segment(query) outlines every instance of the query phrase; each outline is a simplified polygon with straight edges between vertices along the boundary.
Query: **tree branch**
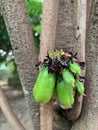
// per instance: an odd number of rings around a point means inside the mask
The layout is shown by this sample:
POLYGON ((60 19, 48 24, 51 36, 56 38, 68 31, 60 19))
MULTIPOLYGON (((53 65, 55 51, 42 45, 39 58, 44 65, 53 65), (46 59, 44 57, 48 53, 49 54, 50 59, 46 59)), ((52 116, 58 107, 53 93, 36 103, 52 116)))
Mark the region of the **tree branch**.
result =
MULTIPOLYGON (((41 38, 40 51, 39 60, 43 60, 47 54, 47 52, 52 52, 54 50, 55 46, 56 34, 57 20, 58 12, 59 0, 44 0, 43 7, 43 12, 42 27, 41 38)), ((52 130, 52 125, 53 119, 52 121, 53 116, 52 111, 53 111, 52 108, 53 103, 51 100, 49 103, 45 105, 41 105, 40 108, 40 130, 52 130)))
POLYGON ((10 123, 14 130, 26 130, 21 123, 17 117, 12 110, 10 106, 4 93, 1 87, 1 84, 0 87, 0 107, 8 121, 10 123))

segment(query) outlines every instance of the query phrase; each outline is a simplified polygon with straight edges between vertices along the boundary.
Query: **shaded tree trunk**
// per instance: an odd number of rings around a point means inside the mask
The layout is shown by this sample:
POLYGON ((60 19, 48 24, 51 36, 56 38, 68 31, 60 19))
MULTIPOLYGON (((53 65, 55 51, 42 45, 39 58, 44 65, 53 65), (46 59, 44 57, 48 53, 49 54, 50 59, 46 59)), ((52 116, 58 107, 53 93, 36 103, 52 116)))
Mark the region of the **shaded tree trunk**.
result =
POLYGON ((35 130, 39 129, 39 106, 34 100, 32 96, 32 88, 35 82, 36 77, 38 72, 35 67, 35 64, 38 62, 37 53, 36 54, 34 39, 32 35, 32 28, 30 25, 29 19, 25 6, 25 1, 23 0, 8 0, 6 1, 0 0, 0 4, 2 9, 2 11, 7 29, 9 34, 12 47, 15 57, 16 62, 17 64, 19 75, 23 89, 27 103, 29 107, 30 113, 30 115, 32 118, 34 130, 37 129, 35 130))
MULTIPOLYGON (((82 109, 82 113, 79 119, 73 124, 72 128, 66 128, 66 124, 65 122, 65 127, 62 123, 61 128, 59 124, 59 126, 58 130, 64 129, 65 128, 67 130, 69 129, 74 130, 97 130, 98 128, 98 116, 97 118, 98 112, 98 97, 97 99, 98 93, 97 87, 98 81, 98 74, 97 76, 98 70, 98 50, 97 37, 98 31, 97 33, 98 24, 97 19, 98 5, 98 1, 97 0, 95 1, 87 1, 87 23, 88 30, 87 28, 86 53, 86 64, 87 72, 86 70, 85 88, 86 86, 85 90, 87 95, 88 96, 84 97, 84 101, 82 109)), ((81 60, 82 53, 81 51, 79 52, 81 49, 79 42, 75 42, 75 40, 77 37, 75 35, 75 25, 76 19, 74 19, 76 15, 74 8, 74 2, 76 2, 77 1, 72 1, 72 4, 71 1, 63 0, 62 0, 60 6, 61 4, 61 13, 59 10, 58 34, 57 32, 57 48, 64 48, 64 50, 70 50, 74 52, 78 51, 79 53, 81 52, 80 57, 81 60), (74 18, 73 16, 74 14, 74 18)), ((81 9, 83 9, 82 6, 81 9)), ((75 5, 77 5, 76 3, 75 5)))
POLYGON ((97 44, 98 40, 98 0, 93 0, 88 23, 87 35, 86 42, 86 77, 85 82, 86 90, 86 97, 85 95, 83 105, 81 117, 79 119, 74 125, 72 129, 73 130, 98 130, 98 98, 98 42, 97 44))

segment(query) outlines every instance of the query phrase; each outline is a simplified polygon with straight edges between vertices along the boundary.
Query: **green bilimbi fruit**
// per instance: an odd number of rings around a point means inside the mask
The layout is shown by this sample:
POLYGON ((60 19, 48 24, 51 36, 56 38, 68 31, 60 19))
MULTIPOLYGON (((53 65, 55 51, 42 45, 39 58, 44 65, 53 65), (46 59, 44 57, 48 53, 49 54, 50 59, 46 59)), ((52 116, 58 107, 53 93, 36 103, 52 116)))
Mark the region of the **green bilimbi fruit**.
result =
POLYGON ((54 91, 56 79, 55 74, 53 73, 48 72, 48 68, 47 67, 43 67, 40 72, 39 74, 36 82, 33 89, 33 94, 36 102, 38 102, 44 104, 48 103, 52 96, 54 91))
POLYGON ((77 63, 73 62, 74 63, 70 63, 70 68, 69 69, 75 74, 79 74, 80 76, 81 72, 81 69, 79 65, 77 63))
POLYGON ((74 102, 73 88, 69 85, 71 84, 64 84, 66 83, 62 80, 58 82, 57 83, 57 91, 58 99, 61 104, 62 105, 66 107, 67 108, 71 108, 74 102))
POLYGON ((63 69, 62 72, 62 76, 65 83, 65 84, 69 84, 73 87, 76 86, 74 85, 75 81, 73 74, 68 70, 67 69, 63 69))
POLYGON ((78 80, 76 80, 75 84, 78 92, 83 95, 84 95, 84 87, 83 83, 78 80))

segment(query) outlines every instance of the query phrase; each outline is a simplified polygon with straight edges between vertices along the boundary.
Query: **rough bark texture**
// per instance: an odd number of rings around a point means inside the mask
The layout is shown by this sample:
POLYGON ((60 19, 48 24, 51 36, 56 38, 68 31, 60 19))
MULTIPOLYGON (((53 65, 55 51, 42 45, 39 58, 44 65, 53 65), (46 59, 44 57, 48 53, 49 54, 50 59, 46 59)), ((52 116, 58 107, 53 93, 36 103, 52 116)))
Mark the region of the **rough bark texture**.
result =
MULTIPOLYGON (((76 48, 77 49, 78 57, 80 60, 85 62, 85 46, 86 34, 86 30, 87 14, 87 0, 82 0, 84 1, 78 0, 77 1, 77 16, 76 27, 77 25, 76 32, 76 36, 75 40, 76 38, 75 43, 78 45, 74 47, 76 48)), ((81 95, 77 92, 76 91, 75 98, 75 102, 73 108, 70 110, 66 111, 66 114, 69 120, 72 122, 76 121, 80 115, 82 107, 83 95, 81 95)), ((82 72, 82 74, 85 78, 85 68, 82 72)))
MULTIPOLYGON (((79 59, 83 61, 85 61, 85 34, 86 28, 85 30, 86 24, 86 1, 82 2, 78 0, 77 1, 61 0, 60 3, 59 13, 57 31, 57 37, 56 48, 60 49, 61 48, 65 50, 66 51, 78 52, 79 59), (82 22, 83 20, 83 24, 82 22)), ((67 117, 68 118, 73 121, 77 119, 79 116, 81 111, 82 103, 82 96, 80 96, 77 92, 76 94, 76 99, 75 104, 72 110, 68 111, 68 110, 64 112, 65 118, 67 117)), ((65 123, 64 125, 64 121, 62 121, 62 125, 57 128, 59 130, 59 129, 61 130, 65 129, 67 130, 71 128, 70 123, 65 121, 65 123)), ((59 122, 59 121, 60 120, 56 121, 59 122)))
MULTIPOLYGON (((80 0, 60 0, 59 13, 58 20, 57 33, 56 44, 56 48, 62 48, 66 51, 79 52, 79 50, 82 43, 80 44, 81 43, 76 41, 82 38, 80 38, 81 34, 81 31, 79 27, 80 21, 81 21, 80 16, 84 16, 83 15, 81 10, 83 9, 85 10, 84 4, 85 2, 86 1, 82 2, 78 1, 80 0), (81 5, 81 9, 80 7, 81 5)), ((80 58, 81 56, 84 61, 84 58, 83 57, 84 57, 81 52, 80 52, 81 53, 77 55, 81 55, 78 57, 80 58)), ((85 23, 83 20, 83 24, 85 23)))
POLYGON ((87 27, 88 25, 89 20, 91 9, 92 5, 92 1, 94 0, 87 0, 87 27))
POLYGON ((85 78, 86 94, 88 96, 84 97, 84 101, 83 105, 82 112, 80 119, 75 123, 72 129, 73 130, 98 130, 98 98, 98 42, 97 44, 98 40, 98 0, 93 0, 92 5, 91 11, 90 13, 90 17, 88 25, 87 33, 86 50, 86 80, 85 78))
MULTIPOLYGON (((76 46, 75 39, 75 33, 76 23, 75 25, 76 21, 76 13, 75 15, 76 11, 75 13, 76 2, 74 3, 73 1, 67 0, 60 0, 59 7, 58 22, 57 28, 56 39, 56 48, 59 49, 63 49, 65 51, 71 51, 75 50, 76 53, 75 46, 76 46)), ((66 116, 65 118, 59 115, 58 112, 54 111, 55 113, 54 120, 55 124, 54 122, 54 129, 52 130, 67 130, 71 128, 71 124, 66 120, 66 116)))
POLYGON ((37 72, 35 66, 35 65, 38 61, 37 60, 37 54, 35 50, 34 40, 32 36, 32 30, 29 21, 28 15, 26 11, 25 4, 24 0, 11 0, 3 1, 5 0, 0 0, 0 3, 1 5, 4 18, 7 28, 10 38, 10 39, 14 54, 15 54, 15 58, 19 72, 19 74, 21 82, 24 92, 25 96, 28 99, 26 100, 30 107, 31 115, 33 123, 34 129, 35 130, 39 129, 39 116, 38 105, 34 100, 32 96, 32 87, 34 84, 36 78, 37 72))

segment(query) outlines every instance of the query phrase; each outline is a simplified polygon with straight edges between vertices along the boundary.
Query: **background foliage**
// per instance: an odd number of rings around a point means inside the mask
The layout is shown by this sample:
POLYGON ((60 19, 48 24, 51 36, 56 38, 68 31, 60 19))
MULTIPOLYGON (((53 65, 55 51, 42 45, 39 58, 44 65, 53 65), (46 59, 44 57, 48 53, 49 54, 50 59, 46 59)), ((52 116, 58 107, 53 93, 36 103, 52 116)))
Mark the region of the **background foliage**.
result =
MULTIPOLYGON (((16 66, 12 50, 10 42, 10 38, 9 38, 5 23, 3 17, 1 10, 1 7, 0 9, 0 80, 2 80, 6 82, 8 82, 9 85, 13 87, 11 88, 16 88, 20 86, 20 83, 17 71, 17 66, 16 66)), ((41 26, 42 10, 42 0, 25 0, 27 11, 29 15, 30 21, 33 29, 32 36, 33 34, 35 39, 36 45, 36 50, 39 51, 40 38, 41 26)))

